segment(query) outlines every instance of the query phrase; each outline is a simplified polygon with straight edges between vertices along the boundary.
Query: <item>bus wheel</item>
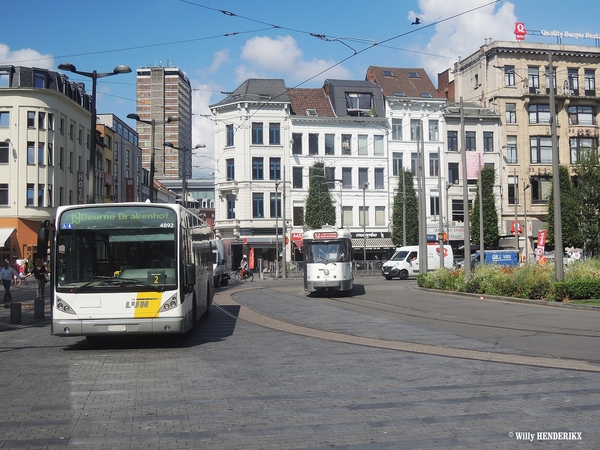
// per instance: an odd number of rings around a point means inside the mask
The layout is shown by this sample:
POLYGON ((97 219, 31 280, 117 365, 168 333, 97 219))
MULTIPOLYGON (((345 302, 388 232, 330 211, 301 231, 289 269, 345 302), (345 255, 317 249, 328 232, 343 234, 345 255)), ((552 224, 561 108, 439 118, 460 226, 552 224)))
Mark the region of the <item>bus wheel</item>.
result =
POLYGON ((408 279, 408 271, 404 270, 402 270, 399 275, 399 279, 401 280, 405 280, 408 279))

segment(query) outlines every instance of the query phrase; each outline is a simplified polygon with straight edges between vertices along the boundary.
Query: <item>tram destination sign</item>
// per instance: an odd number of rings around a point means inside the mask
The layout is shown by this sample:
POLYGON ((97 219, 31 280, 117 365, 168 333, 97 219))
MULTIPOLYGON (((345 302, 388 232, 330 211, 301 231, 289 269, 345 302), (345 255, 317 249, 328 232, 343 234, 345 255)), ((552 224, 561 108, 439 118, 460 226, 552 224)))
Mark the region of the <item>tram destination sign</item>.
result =
POLYGON ((337 232, 316 232, 312 235, 314 239, 335 239, 339 236, 337 232))

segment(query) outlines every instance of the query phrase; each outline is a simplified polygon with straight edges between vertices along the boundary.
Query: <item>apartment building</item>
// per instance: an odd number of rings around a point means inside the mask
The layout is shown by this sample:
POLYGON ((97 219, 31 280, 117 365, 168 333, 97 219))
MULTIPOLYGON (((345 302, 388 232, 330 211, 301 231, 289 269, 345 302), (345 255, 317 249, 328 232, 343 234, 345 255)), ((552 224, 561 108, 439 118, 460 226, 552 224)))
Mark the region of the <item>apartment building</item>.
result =
POLYGON ((90 135, 91 101, 82 84, 69 82, 67 75, 43 69, 4 65, 0 69, 0 258, 35 258, 38 227, 43 220, 53 220, 56 206, 88 202, 90 198, 93 177, 90 172, 90 135))
POLYGON ((501 117, 502 175, 501 181, 503 193, 502 204, 502 231, 509 235, 513 226, 515 211, 521 224, 526 213, 528 219, 527 228, 531 246, 537 235, 537 231, 545 226, 548 196, 552 187, 552 141, 550 117, 550 88, 554 91, 557 120, 557 139, 560 164, 575 165, 582 150, 597 147, 599 133, 597 116, 600 99, 600 91, 596 86, 596 79, 600 66, 600 47, 529 42, 487 41, 477 51, 455 64, 453 73, 455 97, 450 101, 464 100, 497 111, 501 117), (549 53, 552 53, 552 71, 549 64, 549 53))

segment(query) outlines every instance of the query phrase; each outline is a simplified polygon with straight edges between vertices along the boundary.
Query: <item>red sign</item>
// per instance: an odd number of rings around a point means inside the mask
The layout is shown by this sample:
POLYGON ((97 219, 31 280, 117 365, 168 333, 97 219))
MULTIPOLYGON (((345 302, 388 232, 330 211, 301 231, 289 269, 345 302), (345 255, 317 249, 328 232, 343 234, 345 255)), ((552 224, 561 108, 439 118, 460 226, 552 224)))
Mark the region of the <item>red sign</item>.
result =
POLYGON ((545 253, 545 244, 547 236, 547 230, 540 230, 538 233, 538 241, 536 251, 536 257, 538 261, 539 264, 544 264, 545 262, 544 251, 545 253))
MULTIPOLYGON (((516 222, 516 227, 518 230, 518 234, 521 235, 523 230, 521 225, 520 222, 516 222)), ((511 232, 511 234, 515 235, 515 221, 512 221, 511 232)))
POLYGON ((255 268, 254 257, 254 248, 251 248, 249 252, 249 261, 248 265, 249 269, 253 270, 255 268))
MULTIPOLYGON (((448 249, 446 245, 444 248, 444 258, 448 257, 448 249)), ((439 257, 440 253, 440 247, 436 247, 436 251, 439 257)))
POLYGON ((338 233, 336 232, 316 232, 312 235, 314 239, 334 239, 338 237, 338 233))
POLYGON ((524 41, 527 33, 524 23, 520 22, 516 22, 518 23, 515 23, 515 27, 514 31, 515 37, 517 41, 524 41))

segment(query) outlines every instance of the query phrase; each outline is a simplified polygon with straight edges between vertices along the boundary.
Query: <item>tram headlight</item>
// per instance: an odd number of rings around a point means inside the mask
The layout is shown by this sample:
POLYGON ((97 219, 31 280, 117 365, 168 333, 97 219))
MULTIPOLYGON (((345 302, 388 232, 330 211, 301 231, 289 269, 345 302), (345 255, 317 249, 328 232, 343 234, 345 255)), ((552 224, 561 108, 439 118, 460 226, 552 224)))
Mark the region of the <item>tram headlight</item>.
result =
POLYGON ((330 273, 329 269, 325 268, 324 271, 324 275, 329 275, 330 273))

